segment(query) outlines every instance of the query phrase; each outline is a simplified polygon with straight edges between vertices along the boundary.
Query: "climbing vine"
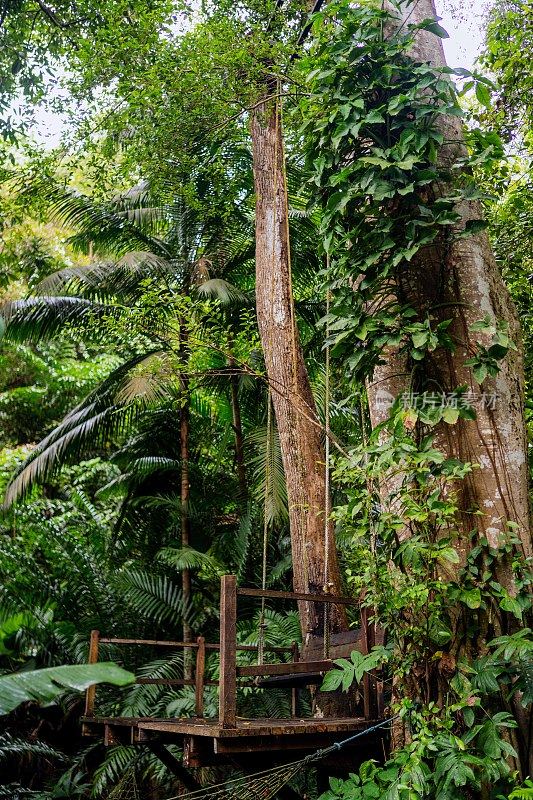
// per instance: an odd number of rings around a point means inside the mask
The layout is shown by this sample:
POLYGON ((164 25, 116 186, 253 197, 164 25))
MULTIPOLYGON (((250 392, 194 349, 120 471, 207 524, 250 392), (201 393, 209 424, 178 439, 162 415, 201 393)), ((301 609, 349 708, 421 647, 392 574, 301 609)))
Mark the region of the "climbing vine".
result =
MULTIPOLYGON (((332 292, 331 344, 334 356, 341 357, 355 379, 368 376, 387 347, 402 345, 417 362, 430 350, 452 348, 447 319, 432 329, 429 320, 414 320, 416 313, 391 285, 390 278, 405 269, 420 250, 436 240, 470 235, 486 227, 482 219, 469 220, 461 231, 451 230, 460 220, 456 207, 459 200, 482 197, 465 167, 466 155, 462 148, 445 143, 437 121, 444 116, 462 116, 451 74, 465 75, 466 71, 414 62, 408 55, 416 32, 423 28, 440 37, 446 33, 432 18, 384 37, 384 31, 394 18, 388 11, 365 7, 354 10, 342 1, 317 16, 317 47, 303 67, 311 95, 300 102, 308 163, 312 172, 311 187, 322 211, 321 230, 325 251, 331 254, 331 268, 328 278, 332 292), (436 195, 431 188, 437 182, 448 186, 447 193, 436 195), (436 159, 444 145, 447 158, 436 159)), ((485 79, 478 75, 471 79, 483 86, 485 79)))
MULTIPOLYGON (((353 536, 349 578, 355 591, 363 591, 389 642, 361 660, 344 661, 327 677, 325 688, 345 687, 381 662, 391 683, 391 710, 404 720, 398 748, 383 769, 370 762, 347 781, 333 780, 327 798, 423 798, 505 797, 516 781, 518 758, 527 761, 527 744, 516 729, 530 713, 533 700, 533 638, 527 623, 531 613, 530 565, 522 557, 512 521, 497 547, 476 529, 475 511, 471 511, 466 542, 458 489, 478 465, 446 456, 436 444, 435 425, 450 425, 477 417, 465 386, 447 386, 447 401, 433 402, 423 380, 434 353, 454 353, 458 345, 451 334, 452 319, 415 310, 404 287, 411 263, 432 245, 445 253, 456 239, 475 235, 486 226, 481 218, 462 223, 457 205, 481 197, 473 182, 468 154, 462 142, 445 140, 441 119, 462 116, 452 75, 463 77, 486 100, 488 81, 480 75, 415 61, 411 56, 414 38, 421 29, 439 37, 447 35, 434 19, 398 26, 393 12, 367 6, 354 8, 342 0, 316 16, 314 46, 301 67, 310 91, 300 104, 314 207, 320 212, 323 246, 329 257, 324 283, 331 296, 328 343, 353 380, 352 404, 364 393, 365 382, 392 349, 404 355, 412 369, 411 391, 404 397, 390 398, 389 415, 352 454, 337 463, 335 479, 346 490, 347 504, 336 509, 337 524, 353 536), (512 575, 512 591, 497 578, 496 567, 505 563, 512 575)), ((502 359, 515 347, 504 321, 484 317, 469 327, 474 343, 463 362, 478 383, 499 374, 502 359)), ((494 156, 492 145, 485 152, 478 143, 494 139, 480 134, 469 137, 476 142, 476 164, 494 156)))

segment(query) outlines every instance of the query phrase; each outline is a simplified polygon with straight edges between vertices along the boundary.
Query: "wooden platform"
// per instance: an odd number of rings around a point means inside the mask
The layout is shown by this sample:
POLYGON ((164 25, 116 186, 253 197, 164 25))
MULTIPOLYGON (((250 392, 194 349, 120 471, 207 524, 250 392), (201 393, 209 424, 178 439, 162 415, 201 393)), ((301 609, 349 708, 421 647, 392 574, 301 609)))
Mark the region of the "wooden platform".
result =
MULTIPOLYGON (((376 674, 365 674, 353 698, 344 697, 341 705, 353 716, 344 718, 300 717, 299 690, 321 684, 324 674, 335 666, 334 659, 341 656, 348 657, 354 649, 367 654, 376 641, 374 626, 369 623, 367 611, 358 600, 331 595, 238 588, 235 576, 225 575, 221 577, 219 642, 209 643, 201 635, 193 642, 104 637, 97 631, 92 632, 89 653, 89 663, 97 663, 100 646, 162 648, 195 653, 193 673, 170 679, 138 676, 135 683, 161 685, 169 687, 194 687, 195 716, 190 718, 108 717, 97 714, 96 687, 87 689, 85 715, 82 719, 84 735, 103 737, 105 746, 139 744, 157 751, 161 760, 170 758, 165 745, 172 744, 183 749, 183 766, 206 766, 227 762, 249 753, 256 753, 255 760, 286 760, 321 749, 370 728, 383 717, 383 692, 376 674), (310 603, 322 606, 336 603, 358 608, 361 622, 358 628, 328 636, 327 649, 323 637, 305 641, 303 659, 297 642, 282 646, 264 644, 260 658, 258 645, 237 643, 237 600, 242 597, 310 603), (287 688, 291 694, 291 716, 283 719, 261 718, 243 718, 238 715, 238 701, 242 687, 263 692, 271 688, 287 688), (206 686, 218 686, 218 718, 204 718, 204 691, 206 686), (265 663, 264 654, 275 658, 275 662, 265 663)), ((362 750, 383 740, 380 732, 357 740, 352 747, 362 750)), ((176 774, 181 769, 177 761, 174 767, 176 774)))
POLYGON ((84 717, 83 721, 85 735, 103 736, 106 745, 159 743, 177 745, 184 750, 184 766, 194 766, 221 763, 225 761, 225 757, 246 753, 311 752, 370 728, 376 722, 363 718, 322 718, 290 719, 262 718, 255 719, 237 718, 236 727, 226 729, 216 720, 201 718, 157 719, 149 717, 110 718, 102 717, 84 717))

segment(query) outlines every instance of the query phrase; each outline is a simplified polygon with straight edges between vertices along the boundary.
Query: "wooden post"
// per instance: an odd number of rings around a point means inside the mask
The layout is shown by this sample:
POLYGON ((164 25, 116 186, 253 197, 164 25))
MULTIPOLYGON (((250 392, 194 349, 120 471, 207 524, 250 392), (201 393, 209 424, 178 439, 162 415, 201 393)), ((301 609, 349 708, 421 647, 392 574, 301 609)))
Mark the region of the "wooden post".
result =
MULTIPOLYGON (((100 632, 97 630, 92 630, 90 639, 88 659, 88 664, 94 664, 98 662, 98 656, 100 632)), ((94 709, 96 690, 96 684, 88 687, 86 691, 85 716, 90 717, 94 717, 94 709)))
MULTIPOLYGON (((291 715, 293 718, 297 716, 298 712, 298 688, 294 686, 291 690, 291 715)), ((293 662, 299 662, 299 647, 297 642, 293 641, 291 644, 292 652, 292 656, 293 662)))
POLYGON ((223 728, 236 728, 236 628, 237 610, 236 577, 232 575, 224 575, 221 579, 220 618, 220 672, 219 695, 219 721, 223 728))
POLYGON ((198 646, 196 658, 195 683, 195 703, 196 715, 199 717, 203 717, 204 713, 204 690, 205 668, 205 641, 204 637, 200 636, 197 639, 198 646))

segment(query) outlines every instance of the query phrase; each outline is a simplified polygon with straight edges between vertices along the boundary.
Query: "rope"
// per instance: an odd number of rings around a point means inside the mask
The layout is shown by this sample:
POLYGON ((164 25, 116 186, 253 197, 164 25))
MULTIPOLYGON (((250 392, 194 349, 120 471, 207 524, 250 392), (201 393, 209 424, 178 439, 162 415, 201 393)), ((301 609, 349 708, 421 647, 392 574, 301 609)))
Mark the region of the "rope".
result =
POLYGON ((339 751, 344 747, 360 738, 386 727, 400 716, 397 715, 372 726, 326 748, 318 750, 300 760, 279 766, 260 772, 235 778, 188 793, 168 798, 166 800, 202 800, 207 797, 211 800, 270 800, 278 793, 280 789, 302 770, 310 765, 322 760, 331 754, 339 751))
POLYGON ((107 796, 107 800, 140 800, 140 795, 136 779, 135 767, 131 767, 114 787, 107 796))
MULTIPOLYGON (((329 316, 331 296, 328 284, 326 300, 326 336, 325 359, 325 394, 324 405, 325 427, 325 494, 324 513, 325 517, 324 556, 324 572, 323 589, 326 594, 330 589, 330 573, 331 524, 330 473, 330 348, 329 344, 330 328, 329 316)), ((326 603, 324 607, 324 658, 328 660, 330 653, 330 604, 326 603)), ((326 256, 326 267, 328 278, 330 270, 330 260, 329 252, 326 256)))

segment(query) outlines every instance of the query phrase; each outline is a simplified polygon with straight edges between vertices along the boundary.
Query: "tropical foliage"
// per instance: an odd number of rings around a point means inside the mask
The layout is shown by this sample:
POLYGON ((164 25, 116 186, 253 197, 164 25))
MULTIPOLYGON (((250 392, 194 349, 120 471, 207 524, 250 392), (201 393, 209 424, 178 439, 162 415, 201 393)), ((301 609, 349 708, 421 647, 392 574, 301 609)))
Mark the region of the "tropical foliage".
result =
MULTIPOLYGON (((283 447, 270 400, 279 389, 266 368, 255 308, 255 195, 250 116, 261 100, 279 112, 287 186, 291 281, 297 325, 322 437, 330 435, 332 509, 344 591, 360 596, 385 634, 384 645, 337 661, 321 689, 340 694, 379 672, 393 726, 392 747, 342 777, 332 778, 323 799, 457 800, 531 797, 532 648, 531 563, 516 524, 504 519, 505 533, 496 543, 482 534, 479 509, 462 507, 459 497, 479 464, 443 453, 442 436, 454 440, 476 416, 465 386, 454 386, 454 403, 418 402, 435 391, 434 364, 458 356, 449 307, 421 317, 396 280, 433 249, 465 244, 488 229, 495 256, 520 317, 524 342, 512 341, 507 323, 481 314, 469 332, 476 344, 463 360, 480 392, 486 379, 499 381, 506 358, 522 349, 526 370, 525 415, 531 434, 533 333, 531 314, 531 84, 529 4, 495 0, 487 19, 481 71, 439 67, 411 55, 418 36, 437 42, 447 34, 433 17, 398 27, 392 8, 333 0, 310 10, 299 2, 203 3, 33 3, 0 2, 0 94, 2 154, 0 273, 0 484, 3 502, 0 530, 0 798, 103 798, 132 773, 148 799, 175 796, 182 784, 148 747, 104 747, 81 737, 82 689, 99 682, 97 710, 112 716, 193 716, 195 688, 170 683, 191 673, 185 650, 101 644, 99 665, 86 665, 90 632, 134 639, 219 639, 219 577, 233 572, 241 585, 292 589, 291 532, 283 447), (410 394, 391 403, 386 420, 371 430, 370 380, 395 351, 409 364, 410 394), (65 125, 62 148, 48 149, 29 136, 47 93, 65 125), (442 121, 454 117, 467 127, 466 146, 449 147, 442 121), (459 207, 475 201, 480 212, 461 228, 459 207)), ((301 640, 300 615, 288 605, 264 608, 244 601, 236 635, 242 644, 290 645, 301 640)), ((291 716, 288 691, 246 687, 239 691, 239 713, 266 717, 291 716)), ((282 796, 318 798, 320 782, 312 772, 282 796)), ((207 651, 206 679, 214 684, 220 672, 219 653, 207 651)), ((217 688, 207 685, 204 716, 217 715, 217 688)), ((302 691, 301 712, 311 710, 311 695, 302 691)))

